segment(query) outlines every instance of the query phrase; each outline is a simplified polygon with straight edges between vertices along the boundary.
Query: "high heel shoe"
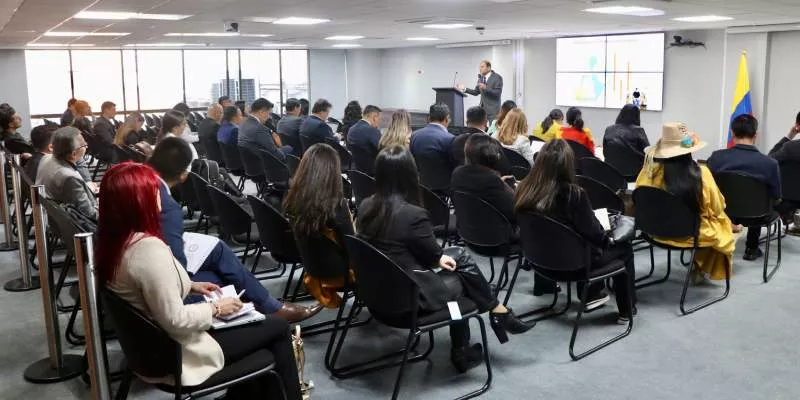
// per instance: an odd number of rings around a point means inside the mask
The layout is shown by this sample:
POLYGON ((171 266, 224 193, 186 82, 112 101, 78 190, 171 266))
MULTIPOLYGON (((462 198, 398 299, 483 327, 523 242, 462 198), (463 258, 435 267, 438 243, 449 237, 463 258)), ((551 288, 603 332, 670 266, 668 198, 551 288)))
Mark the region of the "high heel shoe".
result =
POLYGON ((490 313, 490 324, 497 337, 501 344, 508 342, 508 333, 515 334, 520 334, 526 332, 535 326, 536 322, 526 323, 516 317, 511 308, 508 308, 508 312, 504 313, 490 313))

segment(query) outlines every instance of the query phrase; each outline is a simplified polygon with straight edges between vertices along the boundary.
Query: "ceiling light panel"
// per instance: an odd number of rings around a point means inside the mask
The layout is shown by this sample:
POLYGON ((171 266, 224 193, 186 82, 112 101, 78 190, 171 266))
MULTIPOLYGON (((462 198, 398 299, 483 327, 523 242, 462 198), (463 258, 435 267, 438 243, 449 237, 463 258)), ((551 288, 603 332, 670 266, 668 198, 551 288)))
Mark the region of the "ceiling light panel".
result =
POLYGON ((354 48, 361 47, 361 45, 360 44, 350 43, 339 43, 341 44, 336 44, 331 47, 338 48, 354 48))
POLYGON ((346 41, 362 39, 364 38, 364 36, 356 35, 338 35, 334 36, 330 36, 325 38, 327 40, 342 41, 346 41))
POLYGON ((673 21, 686 22, 693 22, 697 23, 704 22, 717 22, 733 20, 732 17, 712 15, 708 15, 704 16, 695 16, 674 18, 673 21))
POLYGON ((103 37, 101 36, 112 37, 125 36, 130 35, 130 33, 124 32, 55 32, 51 31, 43 34, 43 36, 52 37, 73 37, 94 36, 103 37))
POLYGON ((443 30, 452 29, 460 29, 474 26, 470 23, 434 23, 430 24, 423 25, 424 28, 433 29, 445 29, 443 30))
POLYGON ((83 11, 74 15, 73 18, 80 19, 120 20, 138 19, 147 20, 168 20, 172 21, 181 20, 189 17, 192 15, 176 14, 153 14, 145 13, 123 12, 95 11, 83 11))
POLYGON ((312 25, 324 23, 331 21, 328 19, 312 18, 300 17, 289 17, 285 18, 278 19, 272 22, 273 24, 286 25, 312 25))
POLYGON ((607 7, 588 8, 583 11, 587 12, 601 14, 617 15, 634 16, 645 17, 660 16, 666 13, 662 10, 647 7, 631 6, 609 6, 607 7))

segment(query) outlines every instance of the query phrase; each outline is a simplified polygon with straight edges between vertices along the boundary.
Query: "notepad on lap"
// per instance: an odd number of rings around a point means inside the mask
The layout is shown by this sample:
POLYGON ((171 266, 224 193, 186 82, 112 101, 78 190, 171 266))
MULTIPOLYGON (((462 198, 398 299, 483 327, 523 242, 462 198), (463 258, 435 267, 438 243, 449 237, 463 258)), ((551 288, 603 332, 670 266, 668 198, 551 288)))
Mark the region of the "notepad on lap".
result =
POLYGON ((603 208, 594 210, 595 216, 605 231, 611 231, 611 226, 608 211, 606 208, 603 208))
MULTIPOLYGON (((215 317, 212 323, 212 329, 224 329, 260 321, 265 319, 264 315, 256 310, 252 302, 243 303, 243 307, 237 312, 229 315, 215 317)), ((209 302, 228 297, 238 297, 234 285, 229 285, 220 289, 220 293, 213 293, 210 295, 205 295, 204 298, 209 302)))

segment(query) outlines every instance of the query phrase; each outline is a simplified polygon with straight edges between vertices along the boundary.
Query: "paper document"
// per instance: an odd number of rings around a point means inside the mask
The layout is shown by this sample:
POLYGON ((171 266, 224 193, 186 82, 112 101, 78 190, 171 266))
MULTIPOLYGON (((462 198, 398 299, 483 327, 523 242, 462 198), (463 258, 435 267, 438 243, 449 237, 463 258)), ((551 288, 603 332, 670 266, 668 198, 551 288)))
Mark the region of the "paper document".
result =
POLYGON ((594 210, 595 216, 605 231, 611 231, 611 226, 609 218, 608 209, 604 208, 594 210))
MULTIPOLYGON (((252 302, 243 303, 243 306, 238 312, 224 316, 219 316, 215 317, 212 323, 212 328, 219 329, 232 327, 263 320, 265 316, 256 310, 252 302)), ((220 288, 220 293, 213 293, 210 295, 204 295, 205 300, 210 302, 224 298, 236 298, 238 295, 233 284, 220 288)))
MULTIPOLYGON (((219 239, 215 237, 207 235, 190 232, 184 232, 183 236, 184 246, 184 251, 186 256, 187 262, 186 268, 189 273, 196 274, 211 252, 217 246, 219 239)), ((235 298, 236 293, 234 293, 235 298)))

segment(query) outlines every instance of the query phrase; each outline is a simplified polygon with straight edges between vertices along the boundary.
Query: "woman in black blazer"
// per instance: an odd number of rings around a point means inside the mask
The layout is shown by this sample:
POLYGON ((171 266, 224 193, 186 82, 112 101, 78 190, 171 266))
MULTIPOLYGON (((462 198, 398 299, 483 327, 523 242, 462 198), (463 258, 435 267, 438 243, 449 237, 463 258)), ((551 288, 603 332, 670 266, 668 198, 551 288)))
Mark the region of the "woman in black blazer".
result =
MULTIPOLYGON (((420 287, 420 304, 424 312, 434 312, 446 308, 446 303, 465 296, 476 303, 480 312, 490 311, 490 323, 501 344, 508 340, 507 333, 517 334, 525 332, 533 326, 524 323, 515 316, 512 311, 499 303, 485 278, 464 249, 455 247, 442 250, 435 238, 429 215, 422 205, 416 165, 410 152, 402 147, 396 146, 380 152, 375 163, 376 194, 364 200, 360 206, 357 224, 360 236, 369 242, 408 272, 420 287), (433 273, 432 268, 442 267, 440 273, 433 273)), ((483 350, 480 344, 469 346, 469 325, 464 322, 451 326, 451 361, 460 373, 480 364, 483 350)))

